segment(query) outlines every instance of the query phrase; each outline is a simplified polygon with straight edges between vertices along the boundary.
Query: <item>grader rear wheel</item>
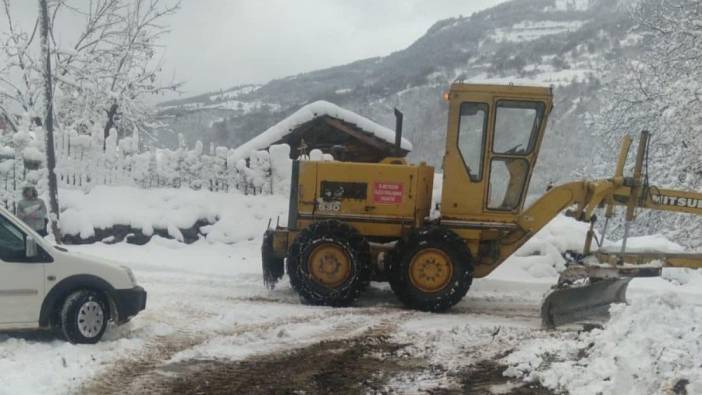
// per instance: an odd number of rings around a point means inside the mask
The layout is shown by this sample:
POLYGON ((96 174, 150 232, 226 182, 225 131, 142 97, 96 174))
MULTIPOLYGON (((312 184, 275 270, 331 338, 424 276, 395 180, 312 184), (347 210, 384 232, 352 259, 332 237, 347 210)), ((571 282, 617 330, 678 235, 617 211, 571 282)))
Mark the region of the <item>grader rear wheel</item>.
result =
POLYGON ((314 223, 300 233, 291 247, 287 262, 287 270, 292 286, 306 303, 341 307, 351 305, 370 282, 370 249, 366 240, 353 227, 338 221, 330 220, 314 223))
POLYGON ((420 310, 437 312, 446 310, 460 301, 467 292, 472 282, 472 259, 465 244, 454 232, 437 226, 433 226, 413 233, 405 240, 398 243, 391 256, 390 279, 391 287, 398 298, 409 307, 420 310))
POLYGON ((308 261, 308 269, 312 279, 318 283, 331 288, 335 288, 347 281, 351 274, 351 270, 352 266, 351 259, 343 247, 335 243, 321 243, 311 251, 308 261))
POLYGON ((412 285, 417 288, 426 293, 435 293, 446 287, 450 283, 453 273, 453 266, 450 258, 443 250, 435 248, 425 248, 417 252, 411 259, 409 266, 409 275, 412 285))

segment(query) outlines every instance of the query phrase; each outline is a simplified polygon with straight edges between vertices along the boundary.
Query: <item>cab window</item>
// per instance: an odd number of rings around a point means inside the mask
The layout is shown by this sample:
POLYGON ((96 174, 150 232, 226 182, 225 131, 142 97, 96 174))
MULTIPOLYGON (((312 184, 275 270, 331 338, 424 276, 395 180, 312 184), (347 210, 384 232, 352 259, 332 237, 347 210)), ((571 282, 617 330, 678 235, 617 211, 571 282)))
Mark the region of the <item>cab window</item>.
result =
POLYGON ((9 262, 21 262, 27 260, 25 252, 25 234, 5 217, 0 214, 0 259, 9 262))
POLYGON ((493 148, 494 154, 523 155, 528 155, 533 150, 543 117, 544 113, 544 103, 540 102, 532 102, 510 101, 500 100, 497 104, 496 109, 493 148))
POLYGON ((494 158, 491 162, 491 170, 488 199, 488 208, 492 210, 509 211, 515 210, 520 205, 528 176, 529 165, 526 159, 516 158, 494 158))
POLYGON ((488 113, 489 106, 484 103, 465 102, 461 104, 460 111, 458 141, 458 147, 470 177, 472 181, 481 181, 483 170, 482 168, 485 137, 487 127, 488 113))

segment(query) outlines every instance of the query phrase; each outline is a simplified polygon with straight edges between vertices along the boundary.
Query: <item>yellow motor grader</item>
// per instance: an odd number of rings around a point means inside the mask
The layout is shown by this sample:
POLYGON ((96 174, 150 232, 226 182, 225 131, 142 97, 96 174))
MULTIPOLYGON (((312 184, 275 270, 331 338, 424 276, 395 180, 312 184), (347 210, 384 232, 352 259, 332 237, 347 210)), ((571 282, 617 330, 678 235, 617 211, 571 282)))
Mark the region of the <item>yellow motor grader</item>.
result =
MULTIPOLYGON (((507 85, 482 85, 457 83, 444 95, 450 106, 443 166, 443 184, 439 217, 431 218, 434 169, 424 163, 412 165, 399 158, 388 158, 381 163, 294 161, 293 165, 288 224, 265 231, 262 249, 264 281, 271 288, 287 272, 292 286, 306 303, 333 306, 348 306, 360 295, 371 281, 389 281, 396 296, 407 306, 424 311, 443 311, 458 303, 467 292, 473 279, 487 276, 562 211, 571 217, 591 224, 583 252, 569 261, 569 265, 542 306, 543 323, 550 326, 590 319, 606 313, 610 303, 623 302, 627 286, 632 277, 659 276, 663 266, 702 267, 702 255, 639 254, 626 251, 626 239, 638 208, 702 215, 702 194, 664 189, 649 185, 645 168, 649 138, 649 132, 641 132, 633 175, 623 176, 632 138, 624 139, 614 175, 611 179, 572 182, 553 187, 527 208, 523 207, 552 106, 553 97, 551 88, 507 85), (607 225, 617 205, 626 209, 625 236, 621 252, 592 251, 593 239, 599 243, 594 229, 596 208, 604 208, 607 225)), ((398 122, 397 145, 401 139, 401 122, 398 122)))

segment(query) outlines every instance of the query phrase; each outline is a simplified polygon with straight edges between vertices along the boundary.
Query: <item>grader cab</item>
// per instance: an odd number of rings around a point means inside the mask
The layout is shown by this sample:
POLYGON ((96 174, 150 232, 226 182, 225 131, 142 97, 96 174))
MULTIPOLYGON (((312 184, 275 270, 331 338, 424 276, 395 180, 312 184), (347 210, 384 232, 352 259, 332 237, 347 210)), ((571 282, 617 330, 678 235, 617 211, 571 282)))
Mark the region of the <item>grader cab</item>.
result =
MULTIPOLYGON (((266 231, 262 248, 264 281, 271 289, 287 270, 292 286, 306 303, 335 306, 348 306, 362 293, 370 281, 389 281, 395 294, 407 306, 426 311, 443 311, 458 303, 467 292, 473 279, 487 276, 552 219, 564 210, 577 220, 595 223, 594 209, 607 207, 607 221, 612 216, 616 205, 627 206, 627 223, 632 222, 637 207, 702 214, 701 194, 664 190, 649 186, 642 172, 649 136, 645 132, 639 146, 635 175, 624 178, 623 171, 631 140, 625 139, 614 177, 606 180, 573 182, 552 188, 527 209, 523 207, 544 134, 553 99, 551 88, 490 85, 454 84, 447 94, 449 116, 443 164, 443 187, 438 218, 431 218, 434 168, 425 164, 413 165, 397 158, 389 158, 378 164, 339 162, 295 161, 293 167, 288 224, 266 231)), ((653 259, 623 251, 604 260, 604 252, 591 253, 594 230, 590 231, 584 251, 563 274, 555 291, 547 297, 542 313, 545 324, 550 326, 581 320, 602 312, 610 303, 622 301, 630 277, 659 275, 661 265, 650 265, 653 259), (584 255, 600 256, 596 264, 584 255), (637 265, 624 264, 633 260, 637 265)), ((702 267, 702 256, 675 257, 676 264, 691 267, 702 267)))

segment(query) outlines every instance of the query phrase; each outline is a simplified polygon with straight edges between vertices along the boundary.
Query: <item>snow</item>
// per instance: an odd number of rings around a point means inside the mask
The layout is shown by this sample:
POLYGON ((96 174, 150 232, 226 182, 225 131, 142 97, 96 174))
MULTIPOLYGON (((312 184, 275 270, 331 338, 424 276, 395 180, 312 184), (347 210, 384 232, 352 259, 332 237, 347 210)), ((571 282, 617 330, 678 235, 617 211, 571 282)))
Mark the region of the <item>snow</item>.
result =
MULTIPOLYGON (((642 253, 685 253, 685 248, 684 247, 667 239, 661 234, 654 235, 640 236, 629 240, 626 247, 628 251, 642 253)), ((614 242, 606 242, 602 250, 617 252, 621 250, 622 240, 614 242)))
POLYGON ((519 22, 508 29, 496 29, 491 38, 497 42, 521 42, 532 41, 546 36, 569 33, 577 30, 581 28, 585 22, 583 21, 570 21, 566 22, 545 20, 536 22, 530 21, 519 22))
POLYGON ((547 67, 539 66, 539 69, 534 73, 521 77, 517 76, 499 77, 489 77, 487 73, 482 73, 470 78, 465 82, 476 83, 505 84, 560 87, 567 86, 575 82, 585 82, 590 78, 594 70, 587 67, 567 69, 565 70, 548 70, 547 67))
POLYGON ((86 238, 94 235, 94 229, 106 229, 116 225, 128 225, 137 229, 142 229, 145 234, 152 234, 154 228, 166 229, 171 237, 182 238, 179 229, 191 228, 199 219, 213 224, 202 229, 207 240, 228 243, 233 243, 257 237, 270 218, 285 222, 288 199, 280 194, 265 198, 237 193, 223 193, 204 191, 195 191, 188 188, 175 189, 171 188, 144 190, 134 187, 120 187, 98 186, 87 193, 77 190, 61 190, 61 198, 62 212, 59 223, 64 234, 77 235, 86 238))
POLYGON ((504 373, 528 381, 538 380, 549 388, 574 394, 624 394, 669 393, 680 380, 688 380, 687 393, 702 393, 702 342, 699 337, 702 326, 702 306, 687 303, 673 292, 632 301, 630 306, 620 305, 614 306, 611 310, 612 317, 604 328, 582 333, 575 338, 562 342, 549 344, 539 340, 526 345, 523 349, 508 356, 505 360, 511 367, 504 373), (573 360, 580 353, 585 353, 585 358, 573 360))
POLYGON ((274 112, 278 112, 281 108, 279 104, 269 103, 257 100, 255 101, 243 101, 230 99, 225 101, 209 105, 204 105, 197 107, 201 109, 226 109, 230 110, 241 111, 245 114, 264 109, 274 112))
POLYGON ((13 148, 6 146, 0 146, 0 157, 7 158, 13 158, 15 154, 15 152, 13 148))
MULTIPOLYGON (((395 140, 395 132, 368 119, 334 104, 326 101, 317 101, 304 106, 288 117, 260 134, 251 140, 236 148, 232 154, 232 160, 235 161, 245 158, 252 152, 259 150, 265 149, 272 144, 279 141, 298 126, 321 116, 330 116, 352 124, 380 139, 393 144, 395 140)), ((410 151, 413 147, 409 140, 403 138, 401 144, 402 148, 410 151)))
POLYGON ((125 356, 130 355, 143 348, 145 343, 143 339, 126 337, 120 338, 118 331, 108 335, 107 340, 95 346, 70 345, 57 340, 45 341, 31 339, 24 339, 0 334, 0 369, 3 373, 0 377, 0 394, 7 395, 65 393, 71 389, 75 389, 76 384, 105 369, 108 363, 125 356))
POLYGON ((271 176, 273 181, 274 187, 273 193, 283 196, 289 195, 292 173, 292 161, 290 158, 290 146, 286 144, 282 144, 280 145, 272 145, 269 149, 272 173, 271 176))
POLYGON ((256 91, 260 88, 260 85, 244 85, 225 92, 209 96, 209 101, 220 101, 233 98, 238 98, 242 96, 250 94, 256 91))
POLYGON ((31 146, 26 148, 25 148, 22 153, 23 158, 27 160, 35 161, 36 162, 40 162, 44 159, 44 155, 43 155, 38 148, 31 146))
POLYGON ((548 7, 546 11, 584 11, 589 9, 593 5, 594 1, 592 0, 555 0, 555 4, 554 7, 548 7))
POLYGON ((565 261, 561 254, 570 250, 582 250, 588 225, 564 216, 558 216, 532 238, 501 266, 496 269, 490 276, 495 279, 510 280, 518 279, 527 282, 547 282, 553 284, 557 278, 559 272, 565 269, 565 261))

